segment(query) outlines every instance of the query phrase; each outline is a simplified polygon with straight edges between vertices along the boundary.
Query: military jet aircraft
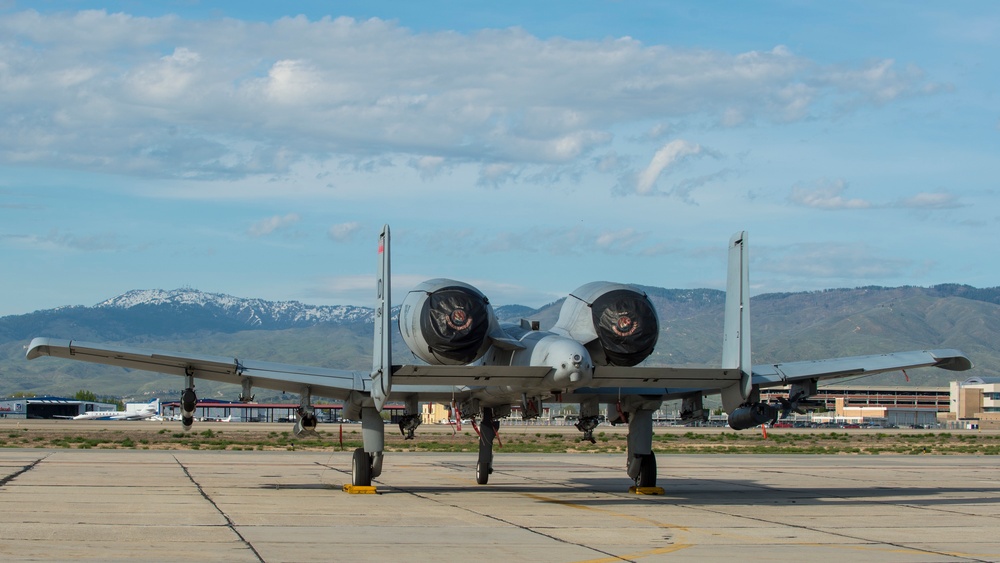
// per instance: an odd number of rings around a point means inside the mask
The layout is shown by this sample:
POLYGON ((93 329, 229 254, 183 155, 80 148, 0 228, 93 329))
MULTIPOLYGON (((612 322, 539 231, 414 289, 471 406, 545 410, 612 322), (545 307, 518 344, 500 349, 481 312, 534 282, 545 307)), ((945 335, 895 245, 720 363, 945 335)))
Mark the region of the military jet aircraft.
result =
POLYGON ((420 421, 418 402, 453 402, 459 412, 454 416, 479 420, 480 435, 476 481, 486 485, 493 470, 493 446, 501 420, 517 405, 523 418, 539 416, 544 401, 580 404, 579 430, 591 441, 604 403, 611 422, 628 424, 626 472, 638 487, 656 487, 657 468, 652 446, 654 413, 666 399, 681 399, 684 419, 706 419, 703 396, 719 393, 731 427, 739 431, 778 420, 816 392, 819 380, 930 366, 957 371, 970 369, 973 363, 958 350, 928 350, 761 365, 751 364, 747 232, 736 233, 730 241, 724 324, 722 365, 713 368, 638 366, 652 353, 660 335, 658 316, 648 296, 635 286, 606 282, 586 283, 568 296, 553 327, 542 331, 536 321, 523 320, 518 324, 500 324, 486 296, 470 284, 448 279, 431 279, 412 289, 402 302, 398 318, 399 331, 415 362, 393 364, 390 289, 390 230, 386 225, 379 236, 373 362, 371 372, 279 364, 235 358, 184 354, 48 338, 33 338, 26 357, 52 356, 177 375, 186 378, 181 398, 182 425, 191 428, 196 404, 195 378, 242 385, 241 401, 250 401, 253 386, 300 392, 301 399, 294 431, 296 437, 314 432, 318 421, 312 407, 313 395, 344 400, 344 418, 361 421, 363 444, 352 457, 352 485, 368 486, 382 473, 385 425, 379 413, 387 401, 400 401, 407 407, 399 429, 411 438, 420 421), (774 405, 760 402, 760 388, 791 385, 788 397, 774 405))

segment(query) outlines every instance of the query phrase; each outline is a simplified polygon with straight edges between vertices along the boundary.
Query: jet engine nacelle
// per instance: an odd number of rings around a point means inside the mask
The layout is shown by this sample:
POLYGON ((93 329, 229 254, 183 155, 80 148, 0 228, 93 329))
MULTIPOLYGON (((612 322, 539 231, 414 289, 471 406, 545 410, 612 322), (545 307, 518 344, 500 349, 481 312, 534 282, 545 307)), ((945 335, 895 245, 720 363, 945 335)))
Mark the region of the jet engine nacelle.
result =
POLYGON ((593 282, 580 287, 569 295, 563 305, 553 332, 562 333, 584 344, 590 353, 594 365, 635 366, 648 357, 655 347, 659 334, 658 318, 654 307, 646 294, 634 286, 605 282, 593 282))
POLYGON ((420 284, 408 293, 402 302, 399 319, 401 334, 409 349, 422 360, 435 365, 464 365, 475 361, 483 356, 491 345, 490 335, 498 326, 493 309, 488 300, 478 289, 465 283, 447 279, 433 279, 420 284))

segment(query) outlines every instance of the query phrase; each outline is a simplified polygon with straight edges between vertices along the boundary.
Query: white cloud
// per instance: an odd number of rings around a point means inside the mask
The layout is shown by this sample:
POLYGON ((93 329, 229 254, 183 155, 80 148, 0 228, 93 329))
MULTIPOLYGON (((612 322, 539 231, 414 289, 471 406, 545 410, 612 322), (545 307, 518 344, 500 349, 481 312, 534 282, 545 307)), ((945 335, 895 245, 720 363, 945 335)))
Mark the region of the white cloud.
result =
POLYGON ((362 225, 358 222, 348 222, 332 225, 328 231, 328 236, 333 240, 340 242, 352 239, 361 229, 362 225))
POLYGON ((639 174, 636 185, 636 194, 647 195, 653 192, 657 181, 663 171, 689 156, 699 154, 702 149, 698 144, 679 139, 669 142, 655 153, 649 165, 639 174))
POLYGON ((445 165, 445 158, 438 156, 424 156, 410 160, 410 165, 418 170, 421 178, 425 180, 431 179, 439 174, 445 165))
POLYGON ((796 204, 807 207, 830 210, 853 209, 864 209, 871 208, 872 204, 866 200, 855 198, 846 198, 842 195, 846 188, 846 183, 841 179, 826 182, 812 189, 801 186, 793 186, 789 200, 796 204))
POLYGON ((943 192, 927 192, 919 193, 911 197, 903 199, 898 203, 901 207, 917 209, 948 209, 962 207, 962 205, 953 193, 943 192))
POLYGON ((509 163, 495 163, 482 166, 479 173, 479 177, 477 181, 478 185, 496 188, 506 182, 514 180, 518 176, 518 171, 514 165, 509 163))
POLYGON ((604 231, 598 235, 595 241, 597 247, 603 251, 607 252, 624 253, 633 253, 640 244, 646 237, 646 233, 637 233, 633 228, 628 228, 615 231, 604 231))
POLYGON ((300 220, 300 216, 295 213, 290 213, 283 216, 274 216, 263 219, 255 223, 249 228, 248 233, 254 237, 260 237, 272 234, 276 231, 287 228, 287 227, 296 223, 300 220))
MULTIPOLYGON (((213 178, 282 173, 304 159, 356 158, 373 162, 390 154, 421 159, 421 171, 430 177, 441 168, 426 157, 482 166, 481 184, 498 185, 518 177, 524 166, 571 165, 613 142, 616 127, 640 126, 657 138, 673 120, 697 116, 732 127, 755 122, 801 120, 823 111, 828 104, 886 103, 933 89, 918 68, 897 69, 892 60, 875 61, 863 67, 825 67, 778 46, 772 50, 734 53, 646 45, 628 38, 600 40, 541 39, 517 28, 464 33, 415 33, 391 21, 330 18, 312 21, 300 16, 263 24, 233 19, 185 20, 175 16, 147 18, 96 11, 43 14, 27 11, 0 14, 0 107, 0 162, 66 166, 111 172, 185 178, 213 178)), ((668 162, 654 161, 644 174, 639 192, 649 191, 668 162)))

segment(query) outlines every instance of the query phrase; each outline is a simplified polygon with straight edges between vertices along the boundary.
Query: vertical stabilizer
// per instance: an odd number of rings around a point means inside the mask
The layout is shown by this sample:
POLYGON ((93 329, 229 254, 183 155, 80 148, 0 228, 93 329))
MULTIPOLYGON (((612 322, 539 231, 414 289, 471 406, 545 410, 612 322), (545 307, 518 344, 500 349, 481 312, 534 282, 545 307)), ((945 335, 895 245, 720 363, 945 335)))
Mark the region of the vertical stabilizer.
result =
POLYGON ((744 403, 751 392, 751 340, 749 312, 748 237, 746 230, 733 235, 729 244, 727 285, 725 309, 722 367, 726 369, 739 369, 742 375, 739 383, 722 390, 723 406, 727 412, 731 412, 744 403))
POLYGON ((392 357, 391 350, 391 341, 390 258, 390 235, 389 226, 385 225, 379 237, 378 244, 378 251, 379 261, 377 279, 377 299, 375 308, 374 331, 373 366, 371 374, 372 384, 371 395, 376 407, 380 412, 391 390, 392 357))

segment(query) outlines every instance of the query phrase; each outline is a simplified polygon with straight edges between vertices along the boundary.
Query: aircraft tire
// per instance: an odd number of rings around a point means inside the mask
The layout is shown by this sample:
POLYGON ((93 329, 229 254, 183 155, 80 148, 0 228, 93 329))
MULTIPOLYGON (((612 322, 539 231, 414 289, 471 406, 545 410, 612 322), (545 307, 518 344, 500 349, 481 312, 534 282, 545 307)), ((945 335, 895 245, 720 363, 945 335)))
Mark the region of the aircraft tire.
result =
POLYGON ((490 471, 488 463, 484 463, 483 461, 478 461, 476 468, 476 478, 477 484, 484 485, 488 483, 490 471))
POLYGON ((639 475, 636 481, 636 486, 643 488, 656 486, 657 470, 655 454, 651 452, 650 454, 641 457, 639 475))
POLYGON ((483 485, 488 484, 489 476, 492 472, 492 457, 493 457, 491 449, 483 448, 481 446, 476 467, 476 480, 478 484, 483 485))
POLYGON ((362 448, 357 448, 354 452, 352 460, 352 484, 355 486, 371 486, 372 477, 371 476, 371 458, 367 452, 362 448))

